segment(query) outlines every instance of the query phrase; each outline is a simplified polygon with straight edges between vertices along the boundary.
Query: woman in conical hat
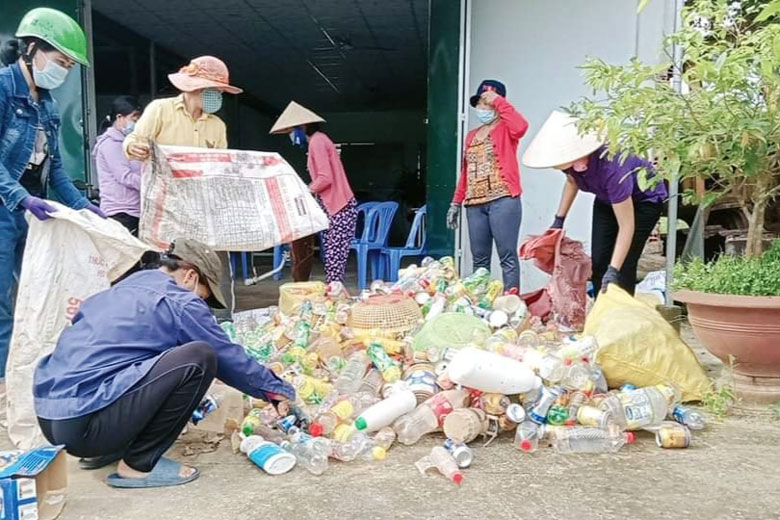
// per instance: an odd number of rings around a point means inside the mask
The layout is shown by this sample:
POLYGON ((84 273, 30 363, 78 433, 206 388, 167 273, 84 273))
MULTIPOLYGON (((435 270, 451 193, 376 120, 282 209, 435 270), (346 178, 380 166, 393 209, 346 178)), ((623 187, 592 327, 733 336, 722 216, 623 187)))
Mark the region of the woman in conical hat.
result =
MULTIPOLYGON (((326 120, 292 100, 270 130, 270 134, 289 134, 293 144, 308 152, 307 168, 312 180, 309 189, 316 195, 329 217, 329 229, 324 232, 324 242, 326 278, 328 282, 344 281, 347 260, 351 242, 354 237, 357 218, 357 205, 342 163, 335 145, 327 135, 320 130, 320 124, 326 120)), ((309 279, 313 258, 313 236, 296 241, 292 244, 293 262, 293 276, 296 281, 303 281, 309 279)))
POLYGON ((632 155, 618 154, 610 159, 602 141, 596 135, 578 133, 576 118, 554 110, 532 141, 523 156, 524 165, 531 168, 549 168, 561 170, 568 176, 552 228, 562 229, 566 217, 579 190, 596 195, 593 207, 591 250, 594 291, 596 295, 605 290, 610 283, 615 283, 633 294, 636 283, 637 264, 648 238, 658 222, 668 195, 665 184, 661 182, 642 188, 637 178, 643 170, 649 180, 653 175, 653 167, 650 162, 632 155))

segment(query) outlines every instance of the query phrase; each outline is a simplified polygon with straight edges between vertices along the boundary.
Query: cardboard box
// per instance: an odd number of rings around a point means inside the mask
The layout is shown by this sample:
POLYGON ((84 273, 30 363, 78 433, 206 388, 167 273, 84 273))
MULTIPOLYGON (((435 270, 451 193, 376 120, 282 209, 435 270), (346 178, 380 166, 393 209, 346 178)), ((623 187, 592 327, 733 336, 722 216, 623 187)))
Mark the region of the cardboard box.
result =
POLYGON ((36 448, 26 452, 0 452, 0 520, 52 520, 58 517, 65 505, 65 494, 67 486, 67 474, 66 455, 62 446, 36 448))

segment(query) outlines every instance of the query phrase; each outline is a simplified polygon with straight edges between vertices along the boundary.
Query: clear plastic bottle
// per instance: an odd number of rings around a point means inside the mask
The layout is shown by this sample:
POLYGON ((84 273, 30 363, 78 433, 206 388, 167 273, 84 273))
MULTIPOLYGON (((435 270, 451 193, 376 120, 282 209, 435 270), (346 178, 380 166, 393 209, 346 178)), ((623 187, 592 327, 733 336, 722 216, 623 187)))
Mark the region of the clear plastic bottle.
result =
POLYGON ((551 384, 558 384, 564 376, 565 368, 563 360, 552 354, 536 349, 527 349, 523 355, 523 363, 533 370, 543 379, 551 384))
POLYGON ((457 462, 449 451, 442 446, 437 446, 431 449, 430 454, 417 461, 416 466, 423 475, 430 469, 435 468, 440 473, 451 481, 459 485, 462 483, 464 477, 458 466, 457 462))
POLYGON ((538 449, 539 441, 539 426, 534 422, 530 420, 525 420, 517 426, 514 442, 516 448, 528 453, 534 452, 538 449))
POLYGON ((332 444, 331 455, 335 458, 342 461, 347 462, 355 460, 366 448, 368 437, 362 432, 356 431, 347 439, 341 442, 333 442, 332 444))
POLYGON ((569 422, 571 423, 575 422, 578 410, 581 406, 588 402, 588 397, 584 392, 580 391, 575 391, 569 395, 568 412, 569 422))
POLYGON ((313 437, 303 431, 296 426, 293 426, 288 430, 287 435, 289 441, 295 444, 300 444, 304 445, 315 453, 322 455, 326 457, 331 453, 331 441, 323 437, 313 437))
POLYGON ((586 388, 590 382, 591 372, 588 366, 580 363, 565 364, 564 374, 561 380, 561 386, 568 390, 578 390, 586 388))
POLYGON ((328 469, 328 456, 318 453, 309 447, 304 443, 294 443, 290 441, 282 441, 281 447, 294 455, 298 463, 311 473, 315 475, 321 475, 328 469))
POLYGON ((599 407, 603 410, 610 412, 614 418, 616 423, 625 429, 630 431, 657 426, 666 418, 669 408, 668 396, 658 387, 652 386, 613 394, 602 401, 599 407))
POLYGON ((412 412, 402 416, 392 425, 397 434, 398 441, 406 445, 411 445, 415 443, 424 435, 440 428, 446 416, 454 409, 467 407, 469 400, 469 393, 464 390, 449 390, 438 393, 420 405, 412 412))
POLYGON ((376 397, 380 395, 381 389, 384 383, 382 375, 377 369, 371 368, 363 378, 360 386, 358 389, 358 393, 365 393, 376 397))
POLYGON ((672 416, 675 421, 686 426, 691 430, 695 431, 704 429, 706 425, 706 419, 703 414, 691 408, 681 405, 676 405, 672 412, 672 416))
POLYGON ((635 438, 633 432, 622 432, 618 429, 605 430, 597 428, 579 427, 569 427, 556 432, 552 439, 553 447, 560 453, 615 453, 625 444, 633 443, 635 438))
POLYGON ((336 380, 334 385, 340 394, 350 394, 356 392, 362 384, 363 378, 370 361, 366 353, 362 350, 354 353, 348 358, 346 365, 336 380))
POLYGON ((377 445, 387 452, 395 441, 397 436, 395 432, 391 426, 387 426, 382 428, 375 434, 374 439, 377 445))

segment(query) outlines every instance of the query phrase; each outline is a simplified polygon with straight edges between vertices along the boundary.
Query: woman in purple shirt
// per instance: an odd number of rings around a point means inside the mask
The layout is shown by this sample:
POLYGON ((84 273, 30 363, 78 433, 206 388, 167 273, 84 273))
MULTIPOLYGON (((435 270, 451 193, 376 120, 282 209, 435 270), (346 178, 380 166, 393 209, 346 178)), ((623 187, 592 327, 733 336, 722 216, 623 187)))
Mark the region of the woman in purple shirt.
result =
POLYGON ((141 113, 141 107, 133 97, 122 96, 115 99, 112 104, 111 112, 106 118, 105 125, 107 129, 97 139, 93 152, 97 166, 100 195, 100 207, 107 216, 118 221, 133 234, 137 237, 140 213, 140 188, 141 162, 127 159, 122 150, 122 144, 126 136, 131 133, 141 113))
POLYGON ((647 171, 648 178, 652 178, 653 167, 650 162, 631 155, 610 157, 601 141, 592 135, 579 135, 575 120, 566 114, 554 111, 529 146, 523 158, 524 165, 534 168, 552 168, 561 170, 568 176, 552 228, 562 228, 565 219, 579 191, 595 194, 592 222, 592 277, 595 295, 605 291, 609 283, 616 283, 632 295, 635 289, 637 265, 646 242, 658 222, 668 195, 665 183, 659 182, 643 190, 636 179, 640 171, 647 171))

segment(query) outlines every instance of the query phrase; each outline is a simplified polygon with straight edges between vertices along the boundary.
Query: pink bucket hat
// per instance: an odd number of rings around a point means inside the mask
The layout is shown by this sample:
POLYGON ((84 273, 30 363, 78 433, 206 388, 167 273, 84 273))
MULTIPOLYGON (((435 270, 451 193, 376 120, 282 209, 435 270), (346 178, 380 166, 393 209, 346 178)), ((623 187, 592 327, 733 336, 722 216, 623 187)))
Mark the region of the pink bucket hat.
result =
POLYGON ((229 84, 229 74, 228 69, 224 62, 217 58, 212 56, 202 56, 192 60, 188 65, 181 68, 177 73, 169 74, 168 78, 173 85, 182 92, 189 92, 206 88, 215 88, 233 94, 240 94, 243 90, 229 84))

